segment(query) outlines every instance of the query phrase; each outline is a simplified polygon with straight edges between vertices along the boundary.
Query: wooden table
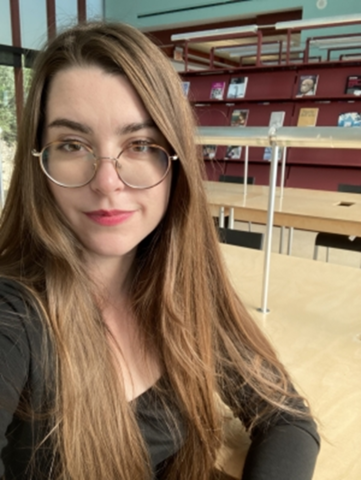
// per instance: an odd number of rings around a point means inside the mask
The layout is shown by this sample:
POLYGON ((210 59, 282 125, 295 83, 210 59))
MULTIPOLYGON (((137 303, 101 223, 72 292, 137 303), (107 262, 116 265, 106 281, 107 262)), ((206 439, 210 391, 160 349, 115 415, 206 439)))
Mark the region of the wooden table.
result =
MULTIPOLYGON (((269 306, 271 312, 265 316, 256 310, 260 302, 264 252, 226 245, 221 245, 225 260, 233 283, 244 302, 273 344, 292 376, 299 390, 310 400, 313 410, 321 425, 322 446, 313 480, 360 480, 361 474, 361 271, 357 269, 276 254, 272 254, 269 306)), ((232 441, 223 451, 223 461, 229 473, 239 479, 247 444, 240 448, 232 448, 232 441)))
MULTIPOLYGON (((292 227, 303 230, 344 234, 361 236, 361 195, 359 194, 290 188, 285 188, 283 198, 280 197, 280 188, 276 188, 274 224, 280 226, 292 227)), ((236 220, 247 221, 265 224, 267 220, 268 197, 269 187, 257 185, 247 185, 247 195, 244 195, 244 186, 240 184, 233 184, 221 182, 205 182, 206 191, 213 215, 218 217, 219 207, 234 208, 234 216, 236 220)))

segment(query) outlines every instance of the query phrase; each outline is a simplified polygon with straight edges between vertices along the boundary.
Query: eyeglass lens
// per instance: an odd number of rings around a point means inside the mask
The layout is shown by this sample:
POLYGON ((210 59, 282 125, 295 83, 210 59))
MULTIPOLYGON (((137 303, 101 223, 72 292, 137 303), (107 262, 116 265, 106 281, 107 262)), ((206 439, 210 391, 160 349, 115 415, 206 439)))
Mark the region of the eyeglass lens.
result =
MULTIPOLYGON (((55 143, 50 145, 43 150, 41 159, 43 168, 47 175, 57 183, 71 187, 86 185, 93 177, 96 171, 98 161, 92 151, 78 142, 67 142, 65 143, 55 143)), ((117 158, 117 162, 113 159, 119 176, 123 182, 132 187, 139 188, 148 188, 157 184, 163 179, 168 170, 169 162, 169 156, 161 147, 144 144, 133 144, 125 148, 117 158)))

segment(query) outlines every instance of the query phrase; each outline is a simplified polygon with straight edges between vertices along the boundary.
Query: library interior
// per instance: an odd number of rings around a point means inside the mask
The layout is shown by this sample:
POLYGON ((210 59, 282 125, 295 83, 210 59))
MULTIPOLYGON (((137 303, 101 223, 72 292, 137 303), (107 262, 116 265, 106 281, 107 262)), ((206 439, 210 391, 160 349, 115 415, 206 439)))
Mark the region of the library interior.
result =
MULTIPOLYGON (((361 190, 361 2, 357 0, 278 0, 271 2, 264 0, 152 0, 31 0, 2 0, 0 4, 0 209, 4 208, 12 174, 18 127, 27 98, 34 63, 44 44, 69 27, 87 21, 123 22, 139 29, 158 47, 179 75, 183 92, 193 111, 196 125, 194 135, 204 173, 203 183, 209 208, 220 243, 223 261, 233 286, 249 313, 273 346, 297 389, 310 403, 321 439, 321 446, 313 476, 314 480, 359 480, 361 476, 361 190)), ((245 427, 226 405, 222 404, 224 436, 215 464, 225 479, 241 479, 251 441, 245 427)))

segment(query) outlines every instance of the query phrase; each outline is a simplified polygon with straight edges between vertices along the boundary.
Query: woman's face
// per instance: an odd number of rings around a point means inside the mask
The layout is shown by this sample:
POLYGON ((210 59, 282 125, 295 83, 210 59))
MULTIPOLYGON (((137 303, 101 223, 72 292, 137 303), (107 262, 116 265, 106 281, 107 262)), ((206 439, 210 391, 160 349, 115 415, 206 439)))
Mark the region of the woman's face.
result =
MULTIPOLYGON (((115 157, 130 143, 142 141, 167 147, 167 142, 155 126, 137 94, 125 76, 108 74, 98 67, 73 67, 56 74, 51 83, 46 108, 46 121, 44 135, 44 145, 54 141, 75 140, 92 147, 98 157, 115 157)), ((160 222, 167 208, 170 192, 171 175, 170 174, 157 186, 144 190, 133 189, 124 184, 118 176, 113 161, 101 159, 95 177, 87 185, 76 188, 65 188, 55 184, 49 180, 49 186, 57 203, 72 229, 87 250, 90 258, 121 257, 135 252, 137 246, 160 222)))

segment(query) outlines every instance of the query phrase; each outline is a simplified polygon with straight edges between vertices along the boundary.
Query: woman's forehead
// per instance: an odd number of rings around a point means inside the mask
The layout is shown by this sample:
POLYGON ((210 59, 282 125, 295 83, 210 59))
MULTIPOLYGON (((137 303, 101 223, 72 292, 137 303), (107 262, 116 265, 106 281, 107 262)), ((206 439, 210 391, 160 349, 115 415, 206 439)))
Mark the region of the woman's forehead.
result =
POLYGON ((119 119, 126 119, 127 123, 149 120, 149 115, 141 99, 126 76, 110 74, 98 67, 73 67, 58 72, 53 78, 49 87, 46 108, 46 114, 48 122, 54 121, 53 116, 71 116, 86 124, 99 120, 110 122, 119 119))
POLYGON ((70 132, 97 143, 104 139, 125 139, 137 134, 146 136, 154 142, 166 147, 167 142, 132 85, 126 76, 110 74, 98 67, 75 67, 59 71, 54 77, 49 88, 45 111, 45 125, 43 143, 49 143, 65 132, 70 132))

